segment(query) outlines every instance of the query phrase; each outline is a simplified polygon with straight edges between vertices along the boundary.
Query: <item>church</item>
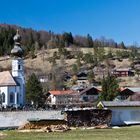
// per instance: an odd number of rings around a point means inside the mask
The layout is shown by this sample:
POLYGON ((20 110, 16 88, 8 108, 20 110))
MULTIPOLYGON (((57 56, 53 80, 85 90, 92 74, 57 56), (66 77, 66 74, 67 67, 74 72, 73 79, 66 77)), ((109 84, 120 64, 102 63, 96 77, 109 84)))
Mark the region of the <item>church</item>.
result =
POLYGON ((24 70, 23 55, 23 51, 21 47, 21 35, 20 37, 18 30, 17 32, 13 39, 14 39, 14 47, 11 51, 11 55, 13 56, 12 63, 12 71, 6 71, 0 72, 0 105, 4 107, 12 106, 15 107, 23 106, 25 103, 25 79, 24 70))

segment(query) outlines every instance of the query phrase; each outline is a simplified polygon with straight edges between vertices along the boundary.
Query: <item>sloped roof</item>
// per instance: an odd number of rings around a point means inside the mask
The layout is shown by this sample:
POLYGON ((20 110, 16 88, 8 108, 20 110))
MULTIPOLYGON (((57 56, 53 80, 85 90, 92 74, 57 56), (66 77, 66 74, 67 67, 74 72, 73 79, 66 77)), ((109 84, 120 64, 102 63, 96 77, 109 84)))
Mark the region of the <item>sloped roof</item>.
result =
POLYGON ((57 90, 52 90, 48 92, 53 95, 68 95, 74 93, 74 91, 72 90, 61 90, 63 91, 57 90))
POLYGON ((86 93, 90 93, 91 91, 91 94, 95 95, 99 93, 100 91, 100 90, 94 87, 89 87, 85 89, 80 92, 81 95, 86 93))
POLYGON ((120 89, 120 95, 133 95, 134 93, 135 92, 127 88, 123 88, 125 89, 120 89))
POLYGON ((11 86, 9 85, 13 86, 16 86, 17 84, 9 71, 2 71, 4 72, 0 72, 0 86, 9 86, 7 85, 11 86))
POLYGON ((140 92, 140 87, 128 87, 128 89, 134 92, 140 92))
POLYGON ((140 101, 103 101, 99 102, 99 104, 97 105, 98 107, 100 103, 104 108, 105 107, 140 107, 140 101))

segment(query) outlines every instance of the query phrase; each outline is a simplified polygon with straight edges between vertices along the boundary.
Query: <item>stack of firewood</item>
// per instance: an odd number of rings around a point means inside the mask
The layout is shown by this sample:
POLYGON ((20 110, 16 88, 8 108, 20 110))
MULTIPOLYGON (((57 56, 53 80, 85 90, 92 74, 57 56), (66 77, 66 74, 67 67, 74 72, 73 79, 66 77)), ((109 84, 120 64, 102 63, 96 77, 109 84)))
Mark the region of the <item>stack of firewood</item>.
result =
POLYGON ((46 125, 42 126, 43 125, 39 126, 41 125, 36 125, 31 123, 27 123, 21 127, 19 127, 19 130, 23 130, 36 129, 40 129, 44 132, 64 132, 68 130, 70 130, 70 128, 66 125, 62 124, 64 125, 60 124, 61 125, 52 125, 44 126, 46 125))
POLYGON ((66 125, 50 125, 52 126, 48 126, 41 129, 45 132, 64 132, 70 130, 70 128, 66 125))
POLYGON ((104 110, 98 109, 94 109, 92 110, 82 110, 72 111, 68 111, 66 112, 67 116, 66 119, 69 127, 92 127, 105 125, 109 126, 111 121, 112 113, 111 115, 111 110, 104 110))

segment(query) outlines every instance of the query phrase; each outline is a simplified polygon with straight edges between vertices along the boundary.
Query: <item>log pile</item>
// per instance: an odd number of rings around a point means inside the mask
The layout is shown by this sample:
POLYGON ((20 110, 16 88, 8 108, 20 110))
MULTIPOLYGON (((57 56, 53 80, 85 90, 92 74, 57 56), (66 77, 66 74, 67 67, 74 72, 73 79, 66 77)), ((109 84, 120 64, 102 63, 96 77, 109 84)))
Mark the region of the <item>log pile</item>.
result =
POLYGON ((38 130, 34 132, 48 132, 46 133, 53 132, 64 132, 70 130, 70 128, 66 125, 51 125, 43 127, 44 126, 40 127, 42 126, 37 127, 39 126, 34 126, 28 123, 28 124, 25 125, 24 128, 20 128, 17 130, 21 130, 18 132, 25 132, 30 131, 28 132, 32 132, 32 130, 38 130), (21 131, 23 130, 27 130, 27 131, 21 131))
POLYGON ((67 125, 70 127, 95 127, 96 129, 96 126, 106 127, 110 126, 111 118, 112 114, 111 110, 94 109, 93 109, 89 110, 80 110, 66 111, 66 115, 67 125))
POLYGON ((66 125, 50 125, 52 126, 48 126, 41 129, 45 132, 64 132, 70 130, 70 128, 66 125))
POLYGON ((19 127, 18 130, 27 130, 36 129, 40 129, 44 132, 63 132, 69 130, 70 130, 68 126, 66 125, 66 121, 62 120, 40 120, 38 121, 33 121, 29 122, 24 125, 19 127))

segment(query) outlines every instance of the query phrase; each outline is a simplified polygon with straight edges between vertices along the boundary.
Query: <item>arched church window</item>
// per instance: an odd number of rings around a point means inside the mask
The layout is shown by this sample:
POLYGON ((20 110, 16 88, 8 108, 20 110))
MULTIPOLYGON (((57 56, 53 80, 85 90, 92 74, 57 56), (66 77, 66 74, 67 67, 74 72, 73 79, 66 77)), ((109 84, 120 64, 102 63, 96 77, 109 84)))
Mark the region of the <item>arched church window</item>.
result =
POLYGON ((19 103, 19 93, 17 93, 17 103, 19 103))
POLYGON ((10 103, 14 103, 14 93, 12 91, 10 94, 10 103))
POLYGON ((21 68, 19 64, 18 66, 18 70, 22 69, 21 68))
POLYGON ((2 96, 2 101, 4 104, 5 100, 5 93, 3 91, 2 96))

